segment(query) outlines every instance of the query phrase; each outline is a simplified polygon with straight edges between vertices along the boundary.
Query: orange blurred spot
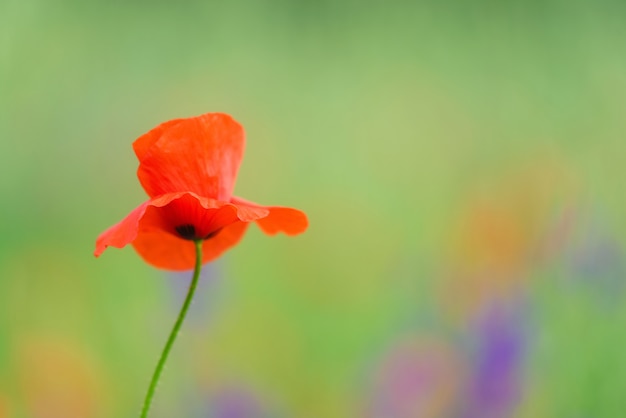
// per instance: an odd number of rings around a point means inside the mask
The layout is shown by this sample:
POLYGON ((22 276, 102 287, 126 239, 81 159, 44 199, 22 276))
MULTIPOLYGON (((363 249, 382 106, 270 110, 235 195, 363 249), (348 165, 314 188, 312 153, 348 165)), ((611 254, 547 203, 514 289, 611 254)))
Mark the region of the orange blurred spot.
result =
POLYGON ((519 269, 525 258, 528 240, 520 222, 510 213, 492 204, 482 203, 471 209, 464 220, 459 238, 459 261, 465 265, 470 271, 480 271, 489 270, 499 274, 510 274, 519 269))
POLYGON ((478 181, 474 186, 473 194, 465 205, 461 205, 461 212, 449 231, 449 244, 443 280, 440 281, 442 301, 446 310, 456 320, 474 317, 485 305, 497 300, 514 297, 523 290, 524 281, 540 259, 547 229, 555 215, 565 202, 570 202, 574 188, 568 171, 557 158, 543 158, 519 166, 510 172, 491 175, 482 182, 478 181))
POLYGON ((19 384, 24 396, 30 416, 34 418, 87 418, 99 416, 100 402, 97 395, 102 392, 94 365, 86 355, 77 347, 56 338, 34 337, 22 341, 17 345, 16 362, 19 384))
POLYGON ((10 415, 9 402, 8 398, 2 394, 0 394, 0 418, 8 418, 12 415, 10 415))

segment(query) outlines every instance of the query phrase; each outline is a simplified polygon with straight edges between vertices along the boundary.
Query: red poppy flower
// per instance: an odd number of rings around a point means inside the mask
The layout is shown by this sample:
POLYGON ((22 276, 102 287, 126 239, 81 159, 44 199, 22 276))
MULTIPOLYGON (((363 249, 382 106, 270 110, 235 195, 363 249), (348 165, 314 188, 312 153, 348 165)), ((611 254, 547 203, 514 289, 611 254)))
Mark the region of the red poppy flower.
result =
POLYGON ((172 270, 185 270, 194 268, 195 259, 194 240, 203 239, 203 263, 213 260, 240 241, 249 223, 255 221, 264 233, 271 235, 282 232, 288 235, 294 235, 304 232, 308 225, 307 216, 302 212, 293 208, 260 205, 232 195, 238 170, 243 156, 245 140, 242 126, 227 114, 209 113, 196 117, 173 120, 163 123, 137 139, 132 146, 139 160, 138 177, 150 199, 135 209, 124 219, 101 234, 96 241, 95 256, 99 256, 108 246, 121 248, 131 243, 144 260, 155 267, 172 270))

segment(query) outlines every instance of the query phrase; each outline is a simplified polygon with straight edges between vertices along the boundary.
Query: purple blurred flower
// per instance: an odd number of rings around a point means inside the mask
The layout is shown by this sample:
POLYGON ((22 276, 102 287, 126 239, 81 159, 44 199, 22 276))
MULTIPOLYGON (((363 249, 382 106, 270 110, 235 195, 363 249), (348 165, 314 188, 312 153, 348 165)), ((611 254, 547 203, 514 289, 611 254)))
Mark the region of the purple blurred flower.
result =
POLYGON ((476 331, 477 345, 475 363, 468 382, 467 396, 460 415, 464 418, 503 418, 512 416, 521 396, 521 374, 525 353, 525 335, 522 322, 519 315, 512 311, 497 307, 489 310, 479 323, 476 331))

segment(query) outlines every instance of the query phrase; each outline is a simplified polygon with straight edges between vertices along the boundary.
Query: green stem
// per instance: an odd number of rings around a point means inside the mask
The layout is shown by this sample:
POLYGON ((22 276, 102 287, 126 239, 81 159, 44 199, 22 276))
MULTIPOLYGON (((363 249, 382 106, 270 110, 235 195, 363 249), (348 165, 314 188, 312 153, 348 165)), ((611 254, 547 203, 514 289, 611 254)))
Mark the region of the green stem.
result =
POLYGON ((175 340, 188 311, 192 299, 196 289, 202 265, 202 240, 195 240, 196 260, 193 276, 188 291, 187 295, 177 319, 167 341, 153 374, 146 396, 140 418, 147 418, 149 410, 159 378, 175 340))

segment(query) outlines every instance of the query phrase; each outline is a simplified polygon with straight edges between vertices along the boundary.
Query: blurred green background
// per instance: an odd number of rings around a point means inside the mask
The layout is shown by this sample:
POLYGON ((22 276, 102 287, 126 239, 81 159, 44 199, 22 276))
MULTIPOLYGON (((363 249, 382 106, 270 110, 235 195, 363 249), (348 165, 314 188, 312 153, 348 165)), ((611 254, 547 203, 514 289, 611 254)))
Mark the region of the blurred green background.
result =
POLYGON ((623 417, 626 382, 624 279, 626 145, 626 5, 618 1, 458 1, 432 2, 158 1, 3 0, 0 4, 0 352, 0 417, 137 417, 152 370, 181 303, 189 276, 156 270, 143 263, 131 248, 109 250, 97 261, 92 255, 96 236, 146 199, 135 175, 137 163, 130 144, 135 138, 165 120, 213 111, 229 112, 246 127, 248 143, 235 193, 253 201, 302 208, 310 217, 310 229, 299 237, 266 237, 254 226, 239 245, 205 270, 197 297, 160 383, 152 417, 268 418, 384 418, 623 417))

